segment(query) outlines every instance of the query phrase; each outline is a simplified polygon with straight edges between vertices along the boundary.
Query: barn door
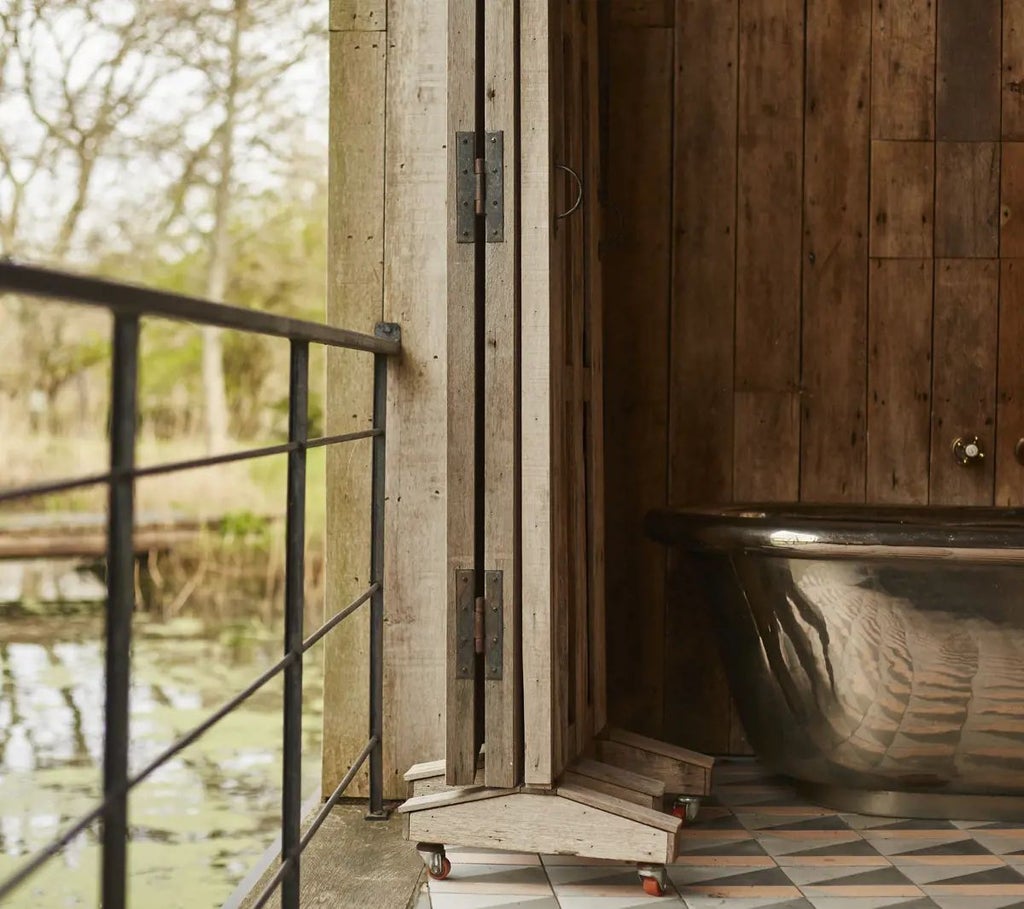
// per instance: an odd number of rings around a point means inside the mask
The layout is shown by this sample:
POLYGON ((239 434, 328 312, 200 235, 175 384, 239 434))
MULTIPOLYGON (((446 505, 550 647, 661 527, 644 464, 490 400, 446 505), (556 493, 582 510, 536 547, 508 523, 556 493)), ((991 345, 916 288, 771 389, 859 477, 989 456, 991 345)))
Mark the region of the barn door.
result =
POLYGON ((483 780, 489 787, 513 787, 522 780, 522 727, 519 548, 520 544, 518 230, 515 217, 517 185, 516 0, 449 0, 449 179, 447 553, 448 588, 446 777, 451 786, 477 780, 481 746, 485 745, 483 780))

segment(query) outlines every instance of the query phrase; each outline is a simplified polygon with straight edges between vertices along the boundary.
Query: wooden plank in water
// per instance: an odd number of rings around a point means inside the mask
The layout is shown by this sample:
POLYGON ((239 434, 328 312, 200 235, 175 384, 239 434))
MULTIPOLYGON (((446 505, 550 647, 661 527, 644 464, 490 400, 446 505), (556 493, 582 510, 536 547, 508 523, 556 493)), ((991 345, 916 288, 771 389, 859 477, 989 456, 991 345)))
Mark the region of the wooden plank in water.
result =
POLYGON ((998 143, 961 143, 938 142, 936 150, 935 254, 936 258, 995 258, 999 253, 1000 149, 998 143))
POLYGON ((867 501, 880 504, 927 504, 930 424, 933 263, 929 259, 883 260, 870 262, 868 394, 867 501))
MULTIPOLYGON (((795 388, 799 381, 800 341, 799 336, 800 310, 803 135, 804 0, 751 0, 740 5, 739 42, 739 111, 736 336, 736 380, 739 390, 779 392, 795 388)), ((737 432, 747 433, 749 429, 737 426, 737 432)), ((780 470, 789 471, 789 465, 780 465, 780 470)))
POLYGON ((866 331, 867 327, 868 279, 866 270, 868 226, 869 107, 871 43, 871 12, 868 4, 851 4, 842 0, 820 0, 808 6, 805 129, 802 333, 801 500, 821 502, 864 502, 865 490, 866 331), (841 162, 836 162, 837 149, 845 149, 841 162))
POLYGON ((1001 264, 1000 297, 997 431, 997 449, 995 455, 995 504, 999 506, 1024 506, 1024 367, 1024 264, 1024 260, 1003 260, 1001 264))
POLYGON ((662 713, 664 624, 664 549, 645 538, 641 524, 647 511, 665 500, 667 473, 668 346, 671 221, 671 196, 666 190, 672 176, 672 29, 620 27, 608 34, 610 75, 609 90, 607 241, 604 252, 607 307, 604 312, 606 473, 615 480, 606 484, 608 685, 610 720, 653 733, 660 727, 662 713), (637 602, 647 604, 643 610, 634 609, 637 602))
POLYGON ((926 140, 934 138, 935 65, 936 45, 936 3, 932 0, 875 0, 873 23, 871 98, 871 121, 872 137, 878 139, 926 140))
POLYGON ((1001 60, 1002 0, 943 0, 937 4, 937 46, 936 130, 939 141, 997 141, 1000 137, 1001 97, 1000 78, 1001 60))
POLYGON ((930 466, 930 505, 989 505, 993 501, 994 441, 998 309, 999 305, 999 269, 997 260, 937 260, 935 279, 933 373, 933 401, 930 466), (952 448, 955 439, 978 436, 986 456, 981 464, 963 466, 954 459, 952 448))
POLYGON ((872 258, 927 258, 932 256, 934 226, 934 144, 929 142, 898 142, 874 140, 871 149, 871 203, 870 254, 872 258))

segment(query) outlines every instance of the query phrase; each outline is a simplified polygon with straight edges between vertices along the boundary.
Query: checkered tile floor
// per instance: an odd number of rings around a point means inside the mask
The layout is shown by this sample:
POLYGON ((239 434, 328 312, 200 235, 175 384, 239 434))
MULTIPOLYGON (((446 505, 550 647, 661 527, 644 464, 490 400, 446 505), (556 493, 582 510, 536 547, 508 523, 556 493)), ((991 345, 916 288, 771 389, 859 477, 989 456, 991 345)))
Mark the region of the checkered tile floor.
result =
POLYGON ((667 870, 673 886, 661 900, 644 895, 633 866, 566 857, 506 854, 464 848, 448 850, 454 869, 448 880, 428 883, 417 909, 621 909, 688 906, 692 909, 878 909, 1024 909, 1024 824, 896 820, 837 813, 803 803, 783 781, 766 777, 753 761, 720 762, 715 768, 715 796, 704 804, 698 822, 683 831, 680 856, 667 870))

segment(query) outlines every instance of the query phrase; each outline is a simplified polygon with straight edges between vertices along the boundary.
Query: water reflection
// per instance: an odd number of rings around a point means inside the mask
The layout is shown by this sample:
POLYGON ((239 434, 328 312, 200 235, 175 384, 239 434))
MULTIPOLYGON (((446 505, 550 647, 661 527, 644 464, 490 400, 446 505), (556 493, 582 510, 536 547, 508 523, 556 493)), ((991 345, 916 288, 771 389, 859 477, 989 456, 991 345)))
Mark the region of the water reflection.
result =
MULTIPOLYGON (((278 679, 147 780, 129 799, 131 904, 148 908, 219 906, 273 839, 279 823, 281 748, 281 683, 278 679)), ((100 624, 56 618, 11 622, 0 625, 0 877, 7 875, 98 800, 103 739, 103 651, 100 624)), ((141 627, 136 632, 131 697, 131 769, 137 771, 246 684, 280 654, 277 637, 228 643, 163 626, 141 627)), ((3 905, 15 907, 91 907, 97 904, 98 860, 97 830, 91 830, 76 840, 3 905)), ((304 794, 312 793, 320 776, 320 658, 317 652, 307 655, 304 794)))

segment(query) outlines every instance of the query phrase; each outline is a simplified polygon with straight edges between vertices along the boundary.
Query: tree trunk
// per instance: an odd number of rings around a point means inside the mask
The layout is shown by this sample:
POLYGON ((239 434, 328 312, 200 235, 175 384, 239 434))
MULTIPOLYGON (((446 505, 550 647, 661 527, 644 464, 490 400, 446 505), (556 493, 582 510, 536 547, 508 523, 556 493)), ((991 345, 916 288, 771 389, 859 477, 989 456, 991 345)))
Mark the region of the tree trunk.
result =
MULTIPOLYGON (((248 0, 235 0, 229 52, 229 76, 225 99, 225 113, 222 125, 214 204, 214 222, 211 238, 206 293, 209 299, 222 302, 227 288, 230 253, 229 221, 233 172, 233 150, 239 83, 241 35, 246 25, 248 0)), ((224 373, 221 334, 218 329, 204 328, 202 332, 203 345, 202 370, 204 397, 204 425, 207 450, 211 453, 224 450, 230 438, 229 414, 224 373)))

